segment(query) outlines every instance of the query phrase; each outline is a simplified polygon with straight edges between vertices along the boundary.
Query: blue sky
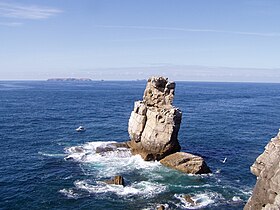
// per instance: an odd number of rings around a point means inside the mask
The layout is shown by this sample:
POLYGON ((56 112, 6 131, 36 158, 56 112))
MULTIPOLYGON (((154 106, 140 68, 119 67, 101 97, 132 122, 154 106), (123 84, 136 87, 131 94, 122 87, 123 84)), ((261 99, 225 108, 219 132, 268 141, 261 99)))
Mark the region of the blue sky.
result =
POLYGON ((175 80, 206 81, 239 81, 262 82, 280 82, 280 0, 126 0, 36 0, 4 1, 0 0, 0 80, 35 79, 44 79, 56 77, 88 77, 94 79, 119 80, 144 79, 151 75, 163 75, 175 80))

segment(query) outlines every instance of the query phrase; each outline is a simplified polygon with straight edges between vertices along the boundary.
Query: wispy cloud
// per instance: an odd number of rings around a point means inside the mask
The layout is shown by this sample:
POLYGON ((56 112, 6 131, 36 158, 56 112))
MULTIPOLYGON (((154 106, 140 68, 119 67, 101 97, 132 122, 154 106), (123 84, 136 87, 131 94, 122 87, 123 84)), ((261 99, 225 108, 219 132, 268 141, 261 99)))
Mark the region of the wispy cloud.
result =
POLYGON ((271 33, 256 32, 236 31, 219 30, 211 29, 202 29, 188 28, 168 27, 164 27, 144 26, 121 26, 103 25, 99 25, 95 27, 97 27, 101 28, 122 29, 129 29, 148 30, 152 30, 171 31, 192 32, 205 33, 219 33, 230 34, 243 35, 252 36, 271 37, 280 37, 280 33, 271 32, 271 33))
POLYGON ((8 26, 13 27, 20 26, 23 24, 19 22, 0 22, 0 26, 8 26))
POLYGON ((12 3, 6 3, 0 2, 0 16, 3 17, 9 18, 26 19, 45 19, 56 15, 62 12, 63 11, 55 8, 44 7, 33 5, 24 5, 12 3))

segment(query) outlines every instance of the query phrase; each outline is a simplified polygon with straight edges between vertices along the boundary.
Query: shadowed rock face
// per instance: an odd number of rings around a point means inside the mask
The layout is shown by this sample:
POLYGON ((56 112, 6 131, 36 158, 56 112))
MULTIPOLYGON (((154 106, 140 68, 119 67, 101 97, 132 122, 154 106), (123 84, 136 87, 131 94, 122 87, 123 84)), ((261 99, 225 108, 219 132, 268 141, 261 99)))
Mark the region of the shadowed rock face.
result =
POLYGON ((168 79, 163 77, 153 77, 148 80, 142 101, 136 101, 134 105, 134 109, 131 114, 129 121, 128 131, 130 136, 131 141, 128 143, 133 154, 140 154, 144 160, 159 160, 166 156, 175 152, 180 151, 180 146, 177 137, 180 126, 182 114, 180 110, 172 106, 174 96, 175 84, 174 82, 168 82, 168 79))
POLYGON ((274 138, 272 138, 270 142, 266 145, 265 150, 256 160, 254 164, 251 167, 251 172, 257 176, 257 181, 253 191, 253 193, 244 208, 246 210, 257 210, 261 209, 266 210, 276 210, 280 209, 280 129, 278 135, 274 138))

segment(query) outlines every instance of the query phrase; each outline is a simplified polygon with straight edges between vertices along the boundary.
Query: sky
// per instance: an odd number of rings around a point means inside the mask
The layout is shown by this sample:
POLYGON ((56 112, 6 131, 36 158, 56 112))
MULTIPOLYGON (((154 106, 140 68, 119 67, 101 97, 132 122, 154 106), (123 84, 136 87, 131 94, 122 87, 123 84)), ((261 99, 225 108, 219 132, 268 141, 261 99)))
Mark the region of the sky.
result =
POLYGON ((0 0, 0 80, 44 80, 50 78, 65 77, 90 78, 96 80, 126 80, 145 79, 153 75, 161 75, 176 80, 199 81, 240 82, 280 82, 280 0, 131 0, 4 0, 0 0))

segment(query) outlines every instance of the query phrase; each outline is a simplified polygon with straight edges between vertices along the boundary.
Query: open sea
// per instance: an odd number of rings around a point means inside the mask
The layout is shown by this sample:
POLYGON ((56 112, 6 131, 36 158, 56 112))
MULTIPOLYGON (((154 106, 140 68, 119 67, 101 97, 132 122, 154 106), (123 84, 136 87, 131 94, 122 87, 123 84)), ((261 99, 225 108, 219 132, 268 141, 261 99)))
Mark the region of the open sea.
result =
POLYGON ((138 156, 131 156, 129 150, 115 151, 102 155, 95 153, 96 147, 102 147, 111 142, 120 142, 129 140, 127 129, 129 117, 134 105, 134 100, 141 100, 146 85, 145 81, 114 82, 106 81, 84 82, 0 81, 0 210, 33 209, 88 209, 92 210, 107 209, 121 210, 154 209, 161 203, 170 209, 242 209, 250 196, 256 179, 250 172, 250 167, 258 155, 262 153, 269 140, 277 134, 280 127, 280 84, 227 83, 177 82, 174 104, 182 110, 183 118, 179 135, 179 140, 183 151, 200 154, 214 173, 207 175, 188 175, 167 168, 156 162, 145 162, 138 156), (123 175, 126 187, 104 184, 102 180, 109 179, 116 175, 123 175), (187 193, 198 205, 193 206, 181 197, 187 193), (74 130, 81 125, 87 128, 86 132, 79 133, 74 130))

